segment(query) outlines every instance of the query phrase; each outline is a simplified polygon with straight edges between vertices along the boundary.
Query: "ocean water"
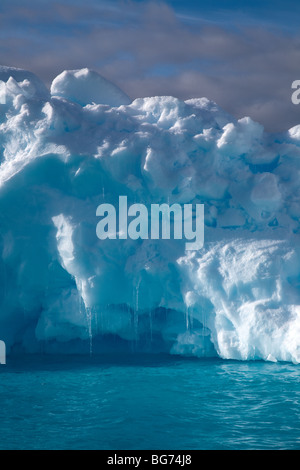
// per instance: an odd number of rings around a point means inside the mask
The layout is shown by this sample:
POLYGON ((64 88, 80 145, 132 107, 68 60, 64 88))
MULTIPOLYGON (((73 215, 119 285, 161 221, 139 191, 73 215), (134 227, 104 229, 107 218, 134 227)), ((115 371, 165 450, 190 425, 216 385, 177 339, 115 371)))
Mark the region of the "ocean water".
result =
POLYGON ((9 358, 7 366, 0 366, 0 449, 102 449, 111 450, 138 449, 165 450, 180 449, 184 450, 201 449, 300 449, 300 367, 285 363, 243 362, 225 361, 217 359, 204 360, 165 356, 124 355, 86 358, 80 357, 29 357, 17 359, 9 358))

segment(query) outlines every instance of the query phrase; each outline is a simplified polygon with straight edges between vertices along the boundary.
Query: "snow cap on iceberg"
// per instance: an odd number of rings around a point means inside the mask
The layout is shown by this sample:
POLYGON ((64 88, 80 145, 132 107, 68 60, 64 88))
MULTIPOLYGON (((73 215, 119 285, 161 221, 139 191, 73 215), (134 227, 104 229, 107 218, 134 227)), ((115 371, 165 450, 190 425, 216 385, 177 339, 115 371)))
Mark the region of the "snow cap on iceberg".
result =
POLYGON ((65 71, 55 78, 51 87, 51 95, 61 97, 84 106, 94 103, 97 104, 103 104, 111 106, 129 105, 131 101, 128 96, 115 85, 97 73, 87 68, 79 70, 71 70, 65 71))
POLYGON ((34 74, 28 71, 22 69, 4 66, 0 66, 0 80, 4 82, 6 85, 7 92, 11 93, 15 95, 21 94, 28 98, 45 99, 49 98, 49 92, 43 82, 34 74))

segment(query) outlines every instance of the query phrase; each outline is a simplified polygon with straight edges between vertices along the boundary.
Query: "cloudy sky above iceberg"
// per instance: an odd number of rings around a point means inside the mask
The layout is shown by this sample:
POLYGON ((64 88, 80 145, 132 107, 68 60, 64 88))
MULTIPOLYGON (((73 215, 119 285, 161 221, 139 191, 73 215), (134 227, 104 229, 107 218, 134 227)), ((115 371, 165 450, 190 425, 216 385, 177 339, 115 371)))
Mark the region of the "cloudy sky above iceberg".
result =
POLYGON ((0 64, 25 68, 37 73, 48 85, 61 70, 88 67, 92 68, 121 87, 131 98, 154 95, 173 95, 182 99, 204 96, 214 100, 227 111, 238 117, 248 115, 264 124, 267 130, 274 131, 284 130, 300 122, 300 107, 291 104, 291 83, 300 77, 300 33, 299 29, 300 3, 295 1, 221 0, 203 1, 173 0, 166 1, 35 0, 1 0, 0 11, 0 64))

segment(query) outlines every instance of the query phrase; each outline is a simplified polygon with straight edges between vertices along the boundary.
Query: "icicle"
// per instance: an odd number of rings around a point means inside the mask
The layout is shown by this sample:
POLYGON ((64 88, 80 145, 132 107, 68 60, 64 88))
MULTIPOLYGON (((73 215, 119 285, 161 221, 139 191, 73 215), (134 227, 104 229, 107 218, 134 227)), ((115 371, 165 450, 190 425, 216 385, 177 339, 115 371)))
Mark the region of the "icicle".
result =
POLYGON ((92 326, 92 312, 89 308, 88 311, 88 317, 89 333, 90 351, 90 356, 92 356, 93 352, 93 343, 92 326))
POLYGON ((149 315, 150 331, 150 341, 152 344, 153 338, 153 325, 152 310, 150 310, 149 315))
POLYGON ((140 276, 137 280, 136 285, 134 290, 133 309, 133 327, 135 343, 137 344, 138 340, 138 335, 139 307, 139 291, 141 280, 140 276))
POLYGON ((90 356, 92 356, 93 352, 93 343, 92 324, 92 312, 91 308, 87 308, 89 307, 85 308, 86 313, 86 317, 88 326, 89 344, 90 352, 90 356))
POLYGON ((190 329, 190 322, 189 313, 189 309, 190 308, 186 307, 186 331, 189 331, 190 329))

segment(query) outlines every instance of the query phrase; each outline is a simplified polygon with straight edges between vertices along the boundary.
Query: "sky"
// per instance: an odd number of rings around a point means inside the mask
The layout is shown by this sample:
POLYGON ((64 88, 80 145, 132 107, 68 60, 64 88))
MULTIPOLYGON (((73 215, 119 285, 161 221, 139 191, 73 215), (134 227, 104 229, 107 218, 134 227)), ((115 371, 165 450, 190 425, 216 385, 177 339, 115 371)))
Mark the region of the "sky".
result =
POLYGON ((237 118, 248 116, 262 123, 269 132, 284 131, 300 122, 300 108, 291 102, 291 83, 300 78, 300 1, 218 0, 195 1, 183 0, 155 1, 139 0, 0 0, 0 64, 27 69, 35 73, 50 86, 52 80, 63 70, 89 67, 119 86, 132 98, 159 95, 172 95, 182 99, 206 96, 237 118))

